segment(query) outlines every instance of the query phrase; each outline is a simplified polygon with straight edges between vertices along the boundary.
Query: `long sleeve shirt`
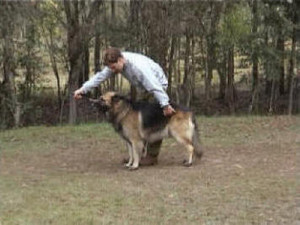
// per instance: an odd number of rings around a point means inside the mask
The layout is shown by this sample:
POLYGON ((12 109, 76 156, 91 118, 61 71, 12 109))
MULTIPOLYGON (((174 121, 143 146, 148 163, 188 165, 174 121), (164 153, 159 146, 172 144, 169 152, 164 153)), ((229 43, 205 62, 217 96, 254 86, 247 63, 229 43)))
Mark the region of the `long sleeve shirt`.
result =
MULTIPOLYGON (((161 67, 151 59, 141 54, 128 52, 122 52, 123 57, 125 58, 125 62, 123 70, 122 75, 130 81, 130 83, 139 88, 144 89, 153 94, 155 98, 159 103, 163 107, 169 104, 169 98, 166 92, 168 85, 168 81, 161 67)), ((114 74, 110 68, 106 66, 103 70, 97 73, 89 80, 83 84, 82 88, 84 93, 88 92, 93 88, 98 86, 102 82, 114 74)))

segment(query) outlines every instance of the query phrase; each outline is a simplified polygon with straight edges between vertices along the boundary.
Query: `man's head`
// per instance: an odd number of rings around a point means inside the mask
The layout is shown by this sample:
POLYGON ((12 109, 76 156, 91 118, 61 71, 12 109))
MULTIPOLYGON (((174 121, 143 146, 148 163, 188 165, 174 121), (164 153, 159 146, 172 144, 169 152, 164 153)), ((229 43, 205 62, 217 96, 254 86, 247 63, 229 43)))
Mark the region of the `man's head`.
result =
POLYGON ((124 67, 125 61, 124 57, 123 57, 121 52, 119 49, 115 48, 109 48, 105 51, 104 58, 104 65, 108 66, 114 73, 118 73, 122 71, 124 67))

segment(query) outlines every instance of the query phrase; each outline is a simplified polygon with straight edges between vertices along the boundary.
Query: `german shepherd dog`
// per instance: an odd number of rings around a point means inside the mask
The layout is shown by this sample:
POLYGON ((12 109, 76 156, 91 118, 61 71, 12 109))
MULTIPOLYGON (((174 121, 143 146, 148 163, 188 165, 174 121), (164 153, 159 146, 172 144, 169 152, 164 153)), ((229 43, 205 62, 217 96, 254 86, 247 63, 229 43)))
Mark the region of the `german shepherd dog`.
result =
POLYGON ((187 152, 187 157, 184 162, 184 166, 191 166, 195 155, 201 158, 202 154, 202 150, 199 141, 199 134, 196 120, 193 113, 188 109, 172 104, 171 105, 177 111, 171 116, 166 118, 163 114, 163 110, 158 103, 134 102, 129 99, 114 92, 107 92, 98 99, 90 99, 99 109, 101 111, 105 113, 108 120, 113 126, 115 129, 126 142, 129 153, 129 161, 125 166, 131 170, 137 169, 139 167, 139 163, 142 153, 146 148, 146 144, 161 140, 168 136, 175 137, 176 141, 184 145, 187 152))

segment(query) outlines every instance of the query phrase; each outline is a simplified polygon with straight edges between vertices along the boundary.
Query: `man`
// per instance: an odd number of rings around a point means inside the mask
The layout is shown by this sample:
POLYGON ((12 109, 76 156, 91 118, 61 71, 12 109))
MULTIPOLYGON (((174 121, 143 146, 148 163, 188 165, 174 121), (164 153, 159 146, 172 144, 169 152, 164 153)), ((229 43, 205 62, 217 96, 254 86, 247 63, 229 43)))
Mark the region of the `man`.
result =
MULTIPOLYGON (((168 85, 167 79, 161 67, 151 59, 141 54, 129 52, 122 52, 116 48, 110 48, 105 51, 104 58, 104 64, 105 66, 103 70, 97 73, 88 81, 84 83, 82 87, 74 92, 74 99, 80 99, 82 94, 85 94, 93 88, 99 86, 99 84, 111 76, 120 73, 131 82, 130 83, 136 87, 144 89, 153 95, 156 100, 163 109, 164 116, 171 116, 175 111, 169 103, 169 98, 166 92, 168 85)), ((159 141, 148 145, 147 156, 140 161, 141 165, 152 165, 157 163, 157 159, 162 142, 161 140, 159 141)))

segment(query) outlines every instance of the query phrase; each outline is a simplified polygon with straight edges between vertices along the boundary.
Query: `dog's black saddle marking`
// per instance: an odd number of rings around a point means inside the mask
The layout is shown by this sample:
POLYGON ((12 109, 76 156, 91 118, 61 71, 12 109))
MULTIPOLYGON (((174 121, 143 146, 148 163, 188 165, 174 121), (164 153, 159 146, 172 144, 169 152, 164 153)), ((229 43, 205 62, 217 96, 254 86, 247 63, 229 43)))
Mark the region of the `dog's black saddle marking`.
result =
POLYGON ((143 126, 143 128, 151 128, 157 130, 163 129, 166 125, 168 122, 169 118, 164 116, 163 111, 163 110, 159 104, 158 103, 138 102, 134 102, 136 103, 132 103, 133 110, 141 112, 142 116, 143 126))
MULTIPOLYGON (((129 99, 123 96, 118 95, 113 97, 115 99, 122 100, 126 102, 127 104, 131 105, 132 109, 135 111, 141 112, 142 116, 143 126, 144 129, 149 129, 156 130, 156 131, 164 129, 168 122, 170 118, 171 117, 168 117, 164 116, 163 111, 159 103, 151 103, 144 101, 138 101, 136 102, 129 99)), ((189 109, 178 105, 173 103, 171 103, 172 107, 176 110, 176 109, 180 109, 182 111, 190 111, 189 109)))

